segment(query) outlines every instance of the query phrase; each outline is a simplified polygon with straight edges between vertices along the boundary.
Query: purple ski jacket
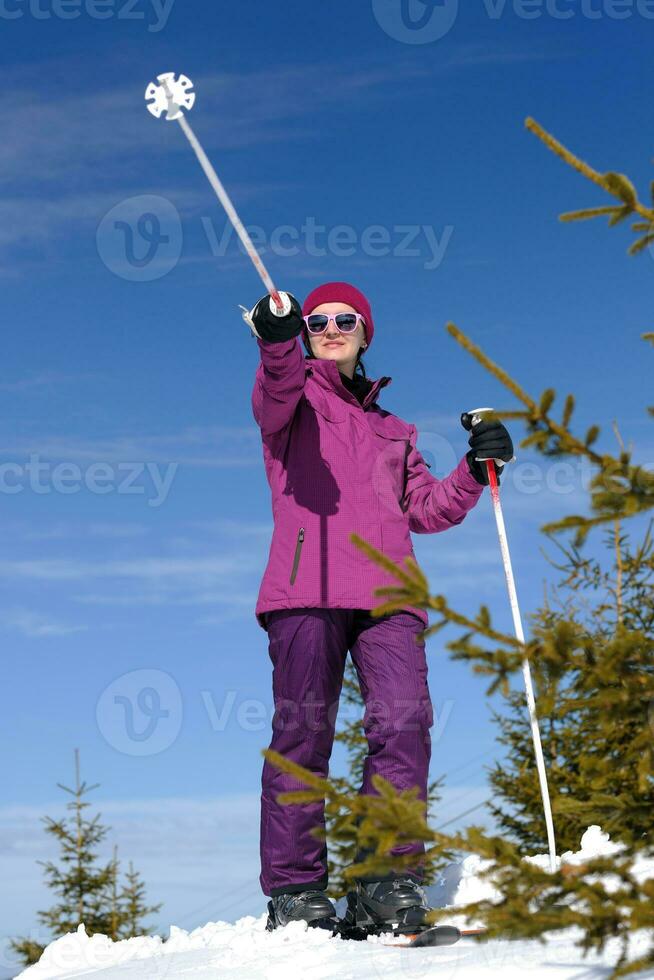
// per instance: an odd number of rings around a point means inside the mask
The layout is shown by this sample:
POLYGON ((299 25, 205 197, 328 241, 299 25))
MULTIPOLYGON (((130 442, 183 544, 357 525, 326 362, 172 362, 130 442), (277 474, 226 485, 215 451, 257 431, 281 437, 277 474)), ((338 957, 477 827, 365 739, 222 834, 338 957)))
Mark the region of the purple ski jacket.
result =
MULTIPOLYGON (((416 447, 417 427, 378 407, 379 392, 392 381, 386 375, 375 381, 362 403, 343 385, 336 361, 306 358, 297 339, 273 343, 257 338, 261 359, 256 371, 252 400, 253 415, 261 431, 266 474, 272 493, 273 535, 255 609, 256 619, 265 630, 263 614, 269 610, 314 607, 371 609, 383 603, 385 597, 373 595, 376 587, 399 584, 396 578, 376 564, 348 539, 353 531, 400 565, 407 555, 415 559, 410 533, 440 532, 460 523, 484 491, 471 473, 465 456, 443 481, 432 475, 416 447)), ((419 616, 427 627, 427 611, 406 605, 405 609, 419 616)))

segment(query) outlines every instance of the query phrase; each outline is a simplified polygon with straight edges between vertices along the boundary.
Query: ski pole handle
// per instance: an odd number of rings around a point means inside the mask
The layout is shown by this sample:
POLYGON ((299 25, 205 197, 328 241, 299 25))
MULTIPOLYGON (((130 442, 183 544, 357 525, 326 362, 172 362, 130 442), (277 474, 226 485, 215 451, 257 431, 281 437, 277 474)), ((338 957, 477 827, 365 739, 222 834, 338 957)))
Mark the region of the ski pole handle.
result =
MULTIPOLYGON (((289 294, 283 291, 279 291, 278 296, 280 305, 278 307, 274 299, 271 294, 268 302, 270 312, 276 317, 284 317, 292 311, 292 302, 289 294)), ((253 337, 257 337, 261 339, 269 339, 266 334, 262 336, 256 328, 254 321, 254 314, 259 305, 264 303, 264 298, 256 303, 252 310, 248 310, 245 306, 239 304, 243 319, 250 328, 253 337)), ((264 308, 262 305, 262 313, 264 308)))
MULTIPOLYGON (((473 409, 461 415, 461 422, 466 431, 472 431, 474 427, 483 420, 483 413, 494 411, 489 407, 483 407, 481 408, 473 409)), ((475 457, 475 461, 485 463, 488 476, 491 493, 498 493, 498 486, 496 472, 493 462, 503 467, 504 463, 501 459, 493 461, 492 459, 475 457)))
POLYGON ((492 412, 494 408, 488 407, 483 407, 470 410, 461 414, 461 422, 464 428, 469 431, 476 425, 483 421, 483 413, 492 412))
POLYGON ((269 307, 271 312, 278 317, 285 317, 291 310, 291 302, 287 293, 286 292, 274 290, 270 294, 269 307))
MULTIPOLYGON (((480 407, 461 414, 461 423, 466 431, 471 431, 478 424, 484 420, 484 413, 494 412, 494 409, 490 407, 480 407)), ((490 465, 492 461, 499 467, 505 466, 505 461, 501 459, 495 459, 484 457, 475 457, 475 461, 486 463, 491 488, 497 484, 496 476, 494 468, 490 465), (491 480, 491 472, 493 477, 491 480)), ((509 462, 516 461, 514 455, 509 462)))

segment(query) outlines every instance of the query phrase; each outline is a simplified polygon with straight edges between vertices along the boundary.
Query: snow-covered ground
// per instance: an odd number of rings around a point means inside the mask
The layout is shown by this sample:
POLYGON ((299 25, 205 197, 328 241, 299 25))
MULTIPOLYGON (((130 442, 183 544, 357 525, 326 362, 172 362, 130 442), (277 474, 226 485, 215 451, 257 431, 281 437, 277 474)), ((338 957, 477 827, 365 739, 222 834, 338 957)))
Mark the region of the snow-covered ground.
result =
MULTIPOLYGON (((603 955, 584 958, 574 942, 581 935, 574 930, 552 935, 545 946, 536 941, 495 941, 484 943, 464 938, 454 946, 429 949, 392 948, 393 937, 374 937, 365 942, 346 941, 298 922, 268 934, 265 930, 266 913, 258 917, 246 916, 234 923, 212 922, 189 933, 171 926, 169 939, 142 937, 114 943, 102 935, 87 937, 83 927, 48 945, 39 963, 20 973, 20 980, 42 980, 86 976, 99 980, 219 980, 285 980, 289 976, 301 976, 309 980, 372 980, 438 975, 440 980, 480 980, 501 975, 502 980, 522 980, 526 976, 544 980, 597 980, 608 977, 619 953, 618 945, 610 941, 603 955)), ((452 907, 452 922, 457 924, 456 906, 492 894, 489 884, 478 878, 482 863, 473 855, 449 869, 429 891, 432 904, 452 907)), ((579 863, 599 854, 613 853, 617 847, 595 826, 584 835, 579 853, 562 855, 562 861, 579 863)), ((632 937, 632 955, 642 954, 650 947, 652 935, 641 933, 632 937)), ((654 862, 642 862, 635 870, 640 878, 654 877, 654 862)), ((637 975, 654 979, 653 970, 637 975)), ((547 865, 546 857, 533 859, 547 865)))

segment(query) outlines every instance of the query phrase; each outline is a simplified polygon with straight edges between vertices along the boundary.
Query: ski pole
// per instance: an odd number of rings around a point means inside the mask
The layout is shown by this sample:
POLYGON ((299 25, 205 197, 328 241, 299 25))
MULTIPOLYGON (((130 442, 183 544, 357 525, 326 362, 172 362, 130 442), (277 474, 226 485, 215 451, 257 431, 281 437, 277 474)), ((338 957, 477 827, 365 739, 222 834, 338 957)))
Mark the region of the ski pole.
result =
MULTIPOLYGON (((546 772, 529 661, 525 655, 522 666, 533 743, 546 825, 551 873, 556 872, 556 846, 553 819, 546 772)), ((525 640, 503 515, 500 499, 498 482, 494 462, 501 466, 505 464, 503 460, 479 459, 486 465, 504 569, 509 596, 516 638, 524 645, 525 640)), ((483 420, 483 413, 493 411, 491 408, 477 408, 462 416, 463 426, 469 430, 483 420)))
POLYGON ((182 74, 176 79, 173 71, 157 75, 158 85, 151 81, 145 90, 148 111, 158 119, 165 112, 166 121, 177 120, 220 202, 271 298, 270 309, 277 317, 285 316, 291 309, 290 301, 286 295, 277 290, 264 264, 238 214, 228 194, 200 143, 183 113, 182 108, 189 110, 193 107, 196 96, 192 91, 193 83, 188 77, 182 74))

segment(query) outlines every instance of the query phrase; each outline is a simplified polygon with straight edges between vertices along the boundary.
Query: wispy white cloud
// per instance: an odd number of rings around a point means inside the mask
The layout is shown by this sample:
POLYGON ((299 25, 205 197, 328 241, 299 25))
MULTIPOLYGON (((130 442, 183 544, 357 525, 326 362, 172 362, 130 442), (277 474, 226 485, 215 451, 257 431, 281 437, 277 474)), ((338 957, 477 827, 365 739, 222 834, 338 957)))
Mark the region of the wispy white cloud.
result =
POLYGON ((84 625, 73 625, 62 623, 28 609, 16 609, 0 612, 0 629, 17 632, 29 638, 36 639, 67 636, 76 633, 86 631, 88 627, 84 625))
MULTIPOLYGON (((224 589, 208 591, 193 591, 176 594, 170 587, 166 590, 156 589, 147 592, 111 593, 88 593, 71 596, 74 601, 87 605, 140 606, 171 606, 186 607, 201 606, 226 607, 226 613, 231 608, 242 610, 248 608, 253 611, 256 600, 256 594, 231 589, 226 585, 224 589)), ((197 620, 198 625, 212 625, 215 623, 203 622, 197 620)))
MULTIPOLYGON (((37 70, 23 69, 7 96, 8 114, 6 125, 12 130, 12 139, 4 141, 0 150, 0 172, 6 180, 17 177, 48 178, 85 174, 94 166, 115 158, 117 176, 129 173, 135 156, 149 155, 166 144, 166 152, 185 152, 183 142, 164 139, 162 125, 146 115, 141 84, 137 93, 131 81, 122 85, 111 84, 74 94, 43 90, 43 74, 46 67, 42 62, 37 70), (39 104, 38 125, 24 125, 35 102, 39 104)), ((368 66, 358 65, 345 74, 316 70, 316 65, 296 65, 253 71, 198 75, 193 79, 203 98, 198 120, 221 119, 221 126, 209 125, 200 132, 206 146, 224 149, 281 141, 289 135, 279 127, 280 120, 307 118, 307 136, 311 131, 308 119, 322 107, 381 97, 381 90, 397 85, 398 78, 414 79, 428 72, 414 65, 407 58, 389 65, 368 66)))
MULTIPOLYGON (((50 388, 56 385, 68 384, 73 382, 77 383, 82 378, 96 377, 91 374, 67 374, 51 371, 53 372, 44 372, 31 377, 21 378, 14 381, 0 383, 0 391, 15 393, 41 388, 50 388)), ((0 223, 0 244, 2 239, 2 228, 0 223)), ((2 214, 2 205, 0 202, 0 219, 2 214)))
POLYGON ((198 558, 172 558, 160 557, 113 561, 86 561, 67 559, 0 560, 0 576, 29 579, 44 581, 71 581, 104 578, 119 578, 149 580, 173 579, 200 582, 210 582, 217 577, 230 577, 248 565, 248 555, 239 558, 218 556, 198 558))
POLYGON ((510 66, 556 60, 562 60, 573 56, 573 52, 566 53, 560 46, 547 46, 527 45, 517 46, 506 43, 499 43, 493 44, 473 42, 461 45, 453 50, 449 57, 444 60, 441 66, 441 71, 451 71, 455 69, 466 69, 489 65, 510 66))
MULTIPOLYGON (((333 73, 328 57, 323 64, 299 62, 239 72, 217 72, 194 75, 195 88, 202 95, 194 116, 199 120, 221 119, 221 126, 208 126, 201 134, 205 145, 222 149, 256 145, 289 138, 287 130, 278 125, 284 119, 307 120, 302 136, 312 134, 311 116, 327 106, 362 103, 391 98, 403 82, 417 89, 422 80, 486 64, 511 65, 566 57, 560 45, 519 45, 488 41, 452 46, 447 57, 417 60, 411 52, 396 52, 392 62, 359 58, 350 72, 333 73)), ((64 60, 55 58, 12 66, 12 84, 7 94, 7 124, 12 136, 0 148, 0 164, 5 177, 23 173, 48 179, 83 172, 115 155, 123 173, 129 172, 135 155, 141 156, 161 147, 163 126, 146 114, 143 99, 143 81, 137 71, 122 84, 116 84, 111 61, 107 58, 104 72, 96 57, 96 84, 79 90, 43 87, 43 78, 69 69, 64 60), (36 117, 31 110, 37 102, 40 109, 36 117), (102 78, 111 79, 102 89, 102 78)), ((166 141, 166 152, 182 151, 173 138, 166 141)))
MULTIPOLYGON (((50 243, 59 236, 70 238, 72 229, 89 229, 93 234, 106 214, 117 205, 153 192, 152 188, 139 185, 129 185, 113 191, 92 191, 51 197, 43 191, 34 193, 27 199, 8 196, 0 197, 0 248, 25 243, 35 247, 50 243)), ((164 186, 156 189, 156 196, 167 200, 183 220, 201 212, 205 213, 211 205, 211 199, 200 189, 181 189, 164 186)), ((254 195, 262 192, 262 188, 236 183, 230 190, 239 201, 246 201, 254 195)), ((205 253, 197 257, 184 256, 178 261, 215 261, 208 247, 205 253)), ((64 258, 59 252, 58 259, 64 258)))
MULTIPOLYGON (((73 93, 71 89, 50 94, 42 81, 49 64, 41 62, 37 68, 16 68, 12 89, 5 92, 8 116, 4 126, 11 136, 0 144, 0 175, 7 189, 0 199, 0 248, 4 247, 10 274, 22 260, 9 247, 25 243, 32 249, 24 261, 33 264, 35 246, 44 252, 54 239, 99 223, 107 212, 125 198, 152 193, 168 198, 182 215, 196 212, 208 194, 196 186, 170 191, 160 178, 161 168, 151 166, 149 182, 134 186, 135 161, 188 153, 184 139, 166 140, 166 128, 146 114, 140 80, 137 93, 132 82, 73 93), (39 105, 37 125, 25 122, 34 118, 33 105, 39 105), (102 190, 98 184, 98 172, 103 173, 102 190)), ((203 99, 198 131, 208 151, 235 149, 288 140, 289 127, 280 123, 293 118, 292 140, 314 139, 313 116, 322 107, 360 102, 391 92, 399 77, 414 78, 422 73, 406 60, 403 65, 356 68, 339 76, 317 71, 313 65, 199 76, 194 79, 203 99), (202 125, 202 120, 220 119, 221 125, 202 125)), ((250 184, 232 181, 231 192, 239 201, 283 189, 283 182, 250 184)), ((214 261, 208 248, 199 261, 214 261)), ((187 255, 181 261, 198 261, 187 255)), ((59 251, 57 261, 66 259, 59 251)))
POLYGON ((261 439, 259 431, 254 424, 250 426, 218 426, 190 427, 177 433, 127 435, 104 439, 90 439, 72 435, 55 436, 46 434, 12 438, 6 435, 1 437, 0 452, 7 461, 37 453, 46 459, 85 462, 145 462, 176 463, 180 465, 213 468, 261 466, 261 439))
POLYGON ((256 592, 249 593, 243 592, 239 594, 218 597, 210 603, 218 610, 195 620, 195 626, 210 628, 216 626, 221 626, 226 623, 241 619, 252 620, 257 598, 256 592))
POLYGON ((72 223, 98 222, 107 211, 117 203, 116 194, 92 192, 84 194, 70 195, 62 195, 55 198, 47 198, 35 194, 27 200, 20 198, 4 197, 0 199, 0 247, 23 243, 38 244, 49 241, 59 230, 70 229, 72 223))
MULTIPOLYGON (((13 85, 5 93, 8 138, 0 144, 0 175, 7 190, 0 200, 0 243, 11 261, 3 266, 3 275, 15 274, 20 265, 31 266, 40 259, 33 254, 18 259, 9 246, 24 243, 43 249, 60 235, 70 240, 74 230, 97 224, 110 209, 126 197, 154 193, 169 198, 181 214, 194 213, 207 199, 205 191, 192 186, 171 190, 160 180, 161 168, 151 167, 153 176, 147 184, 134 185, 135 160, 188 153, 183 139, 166 139, 166 128, 145 113, 141 80, 128 80, 125 84, 74 90, 43 90, 43 75, 62 67, 53 61, 12 67, 13 85), (34 104, 39 106, 38 117, 32 112, 34 104), (104 177, 99 189, 98 172, 104 177), (75 194, 64 190, 74 185, 75 194)), ((449 73, 488 64, 510 64, 559 57, 560 53, 484 45, 463 45, 447 58, 430 65, 400 53, 392 62, 359 63, 350 71, 336 75, 325 66, 295 64, 256 71, 211 73, 194 79, 203 101, 198 116, 198 133, 209 152, 263 146, 291 138, 296 143, 315 139, 314 116, 332 106, 383 105, 386 111, 410 84, 417 98, 435 73, 449 73), (206 124, 218 118, 222 125, 206 124)), ((235 182, 230 189, 239 201, 283 190, 284 184, 235 182)), ((200 256, 185 255, 181 261, 213 261, 208 250, 200 256)), ((371 260, 361 257, 350 261, 366 264, 371 260)), ((299 274, 314 275, 307 268, 299 274)), ((59 250, 57 261, 66 260, 59 250)), ((104 77, 98 66, 97 77, 104 77)))
MULTIPOLYGON (((201 857, 206 852, 208 843, 220 827, 237 834, 247 826, 259 801, 259 795, 254 793, 228 794, 221 796, 208 795, 202 798, 162 797, 135 799, 103 799, 95 793, 96 805, 102 813, 103 819, 116 830, 119 826, 124 844, 142 853, 165 856, 170 843, 163 840, 175 831, 181 831, 189 849, 201 857), (195 827, 195 833, 186 834, 189 826, 195 827)), ((0 847, 4 853, 18 846, 23 852, 28 844, 36 851, 42 850, 37 844, 47 840, 39 821, 44 812, 56 817, 65 813, 65 799, 52 798, 37 804, 11 804, 0 807, 0 830, 12 829, 12 838, 0 837, 0 847)))
POLYGON ((186 522, 188 526, 206 532, 226 535, 232 537, 269 537, 272 533, 274 525, 270 522, 261 522, 253 520, 241 520, 226 518, 219 518, 212 520, 186 522))
MULTIPOLYGON (((252 614, 256 603, 256 583, 266 562, 264 553, 250 547, 235 555, 231 552, 198 557, 139 557, 117 560, 91 560, 64 558, 46 558, 0 561, 0 578, 16 589, 41 589, 45 585, 57 589, 75 606, 140 609, 153 608, 207 610, 206 617, 193 616, 188 624, 204 628, 252 614)), ((42 622, 14 616, 8 625, 34 636, 39 629, 43 634, 58 635, 77 630, 46 621, 42 622)))
POLYGON ((172 607, 194 609, 214 618, 210 621, 195 620, 195 625, 208 626, 234 618, 239 611, 253 610, 256 602, 256 586, 264 568, 272 524, 225 518, 205 521, 180 521, 181 526, 193 530, 188 536, 169 535, 161 543, 161 553, 145 555, 137 551, 138 543, 151 538, 151 528, 141 523, 79 522, 61 522, 44 528, 8 527, 14 541, 26 542, 30 550, 19 557, 13 544, 11 557, 0 561, 0 578, 17 590, 40 590, 45 584, 77 605, 133 608, 172 607), (42 551, 47 546, 57 546, 61 541, 67 544, 64 556, 42 551), (42 546, 36 556, 32 555, 30 541, 42 546), (98 542, 107 542, 102 548, 98 555, 98 542))
POLYGON ((136 523, 123 523, 93 522, 85 524, 68 522, 61 522, 44 528, 30 528, 24 535, 24 539, 33 541, 68 540, 75 538, 131 539, 143 536, 148 533, 148 529, 145 525, 136 523))

